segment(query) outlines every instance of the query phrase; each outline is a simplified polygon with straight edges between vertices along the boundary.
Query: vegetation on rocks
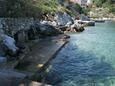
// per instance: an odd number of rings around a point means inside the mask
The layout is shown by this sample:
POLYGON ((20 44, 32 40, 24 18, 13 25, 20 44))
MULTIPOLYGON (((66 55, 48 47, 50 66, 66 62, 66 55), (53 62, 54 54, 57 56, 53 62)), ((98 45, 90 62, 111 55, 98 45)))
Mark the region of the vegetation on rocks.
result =
POLYGON ((0 16, 3 17, 38 17, 36 16, 40 15, 40 13, 44 12, 55 11, 57 9, 57 5, 56 0, 3 0, 5 1, 0 1, 0 9, 1 9, 4 11, 0 13, 0 16))
POLYGON ((103 18, 104 17, 109 18, 113 18, 115 15, 115 1, 113 0, 93 0, 92 8, 90 8, 90 12, 89 13, 91 17, 96 18, 103 18))
MULTIPOLYGON (((0 2, 0 10, 4 10, 1 12, 0 13, 0 17, 38 17, 43 14, 45 13, 49 13, 57 11, 60 11, 65 12, 65 11, 69 13, 69 14, 73 16, 74 15, 76 14, 70 9, 67 8, 69 7, 66 7, 62 4, 59 3, 58 0, 3 0, 1 1, 0 2)), ((83 11, 81 7, 79 7, 81 6, 77 4, 73 5, 72 3, 73 7, 74 8, 75 8, 78 13, 82 13, 83 11)))
POLYGON ((93 0, 94 4, 98 7, 102 7, 107 9, 108 7, 108 11, 114 13, 115 13, 115 1, 113 0, 93 0))

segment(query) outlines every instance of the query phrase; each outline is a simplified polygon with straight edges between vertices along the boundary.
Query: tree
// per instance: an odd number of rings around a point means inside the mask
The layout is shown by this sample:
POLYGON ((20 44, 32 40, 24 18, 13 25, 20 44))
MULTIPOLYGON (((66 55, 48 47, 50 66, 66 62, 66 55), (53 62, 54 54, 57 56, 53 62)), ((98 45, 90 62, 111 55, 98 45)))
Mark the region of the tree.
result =
POLYGON ((4 1, 0 1, 1 10, 4 9, 3 14, 1 11, 0 16, 1 17, 36 17, 41 13, 46 12, 50 12, 56 10, 57 5, 56 0, 2 0, 4 1), (5 5, 2 5, 3 4, 5 5))

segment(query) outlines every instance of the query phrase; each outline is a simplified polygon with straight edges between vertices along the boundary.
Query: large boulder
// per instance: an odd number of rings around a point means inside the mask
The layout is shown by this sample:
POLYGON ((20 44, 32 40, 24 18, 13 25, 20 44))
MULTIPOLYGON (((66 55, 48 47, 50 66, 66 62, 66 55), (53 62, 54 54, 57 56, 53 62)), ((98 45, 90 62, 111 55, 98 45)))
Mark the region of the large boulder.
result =
POLYGON ((46 24, 42 24, 41 26, 40 24, 40 28, 41 34, 48 36, 51 36, 59 34, 59 32, 56 28, 51 25, 46 24))
POLYGON ((1 45, 3 47, 0 47, 1 49, 2 54, 1 52, 2 56, 6 56, 7 55, 13 57, 11 56, 16 56, 19 50, 19 48, 15 45, 15 41, 14 38, 11 37, 5 34, 0 34, 1 42, 0 46, 1 45))
POLYGON ((59 26, 64 26, 69 22, 73 23, 73 21, 70 15, 68 15, 65 11, 64 13, 60 12, 58 12, 55 14, 55 18, 54 18, 57 22, 59 26))
POLYGON ((35 29, 35 30, 38 35, 43 36, 51 36, 60 34, 60 31, 53 26, 48 24, 35 24, 31 26, 35 29))
POLYGON ((7 46, 6 47, 14 53, 16 53, 16 52, 18 49, 18 47, 16 47, 14 38, 11 37, 7 35, 3 35, 3 44, 7 46))

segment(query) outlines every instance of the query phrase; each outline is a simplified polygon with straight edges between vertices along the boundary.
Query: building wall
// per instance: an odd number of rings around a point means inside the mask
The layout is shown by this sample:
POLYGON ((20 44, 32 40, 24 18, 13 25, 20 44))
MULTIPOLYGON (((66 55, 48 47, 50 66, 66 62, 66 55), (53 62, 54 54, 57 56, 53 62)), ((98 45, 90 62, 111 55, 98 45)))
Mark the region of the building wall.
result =
POLYGON ((83 7, 86 7, 89 2, 90 4, 91 0, 70 0, 71 2, 76 3, 77 3, 83 7))
POLYGON ((70 2, 79 3, 80 5, 81 1, 82 0, 70 0, 70 2))
POLYGON ((87 4, 92 4, 92 0, 87 0, 87 4))
POLYGON ((82 7, 86 7, 87 5, 87 0, 81 0, 81 5, 82 7))

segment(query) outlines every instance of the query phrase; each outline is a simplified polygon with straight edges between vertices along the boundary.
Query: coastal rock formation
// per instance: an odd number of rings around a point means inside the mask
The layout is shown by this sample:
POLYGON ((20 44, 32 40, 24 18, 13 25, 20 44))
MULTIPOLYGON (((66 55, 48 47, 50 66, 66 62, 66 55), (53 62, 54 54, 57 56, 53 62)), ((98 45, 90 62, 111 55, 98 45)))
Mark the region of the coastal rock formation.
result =
POLYGON ((3 31, 1 29, 0 36, 0 55, 3 56, 8 56, 6 55, 13 57, 11 56, 15 56, 17 53, 19 49, 16 45, 15 42, 14 38, 11 37, 3 33, 3 31))
POLYGON ((70 23, 71 22, 72 24, 73 21, 71 17, 65 12, 64 13, 60 12, 57 12, 55 15, 54 21, 55 20, 56 20, 59 26, 64 26, 69 22, 70 23))
POLYGON ((47 36, 51 36, 60 34, 61 32, 53 26, 48 24, 35 24, 31 26, 35 31, 36 31, 37 35, 47 36))
POLYGON ((18 47, 16 47, 15 42, 15 41, 12 37, 5 35, 3 35, 3 43, 12 53, 16 53, 18 49, 18 47))
POLYGON ((79 26, 75 24, 71 25, 71 30, 75 32, 81 32, 85 30, 83 26, 82 25, 80 26, 79 24, 79 26))
POLYGON ((55 27, 57 26, 57 22, 55 21, 48 21, 44 20, 39 22, 42 24, 47 24, 51 25, 55 27))

